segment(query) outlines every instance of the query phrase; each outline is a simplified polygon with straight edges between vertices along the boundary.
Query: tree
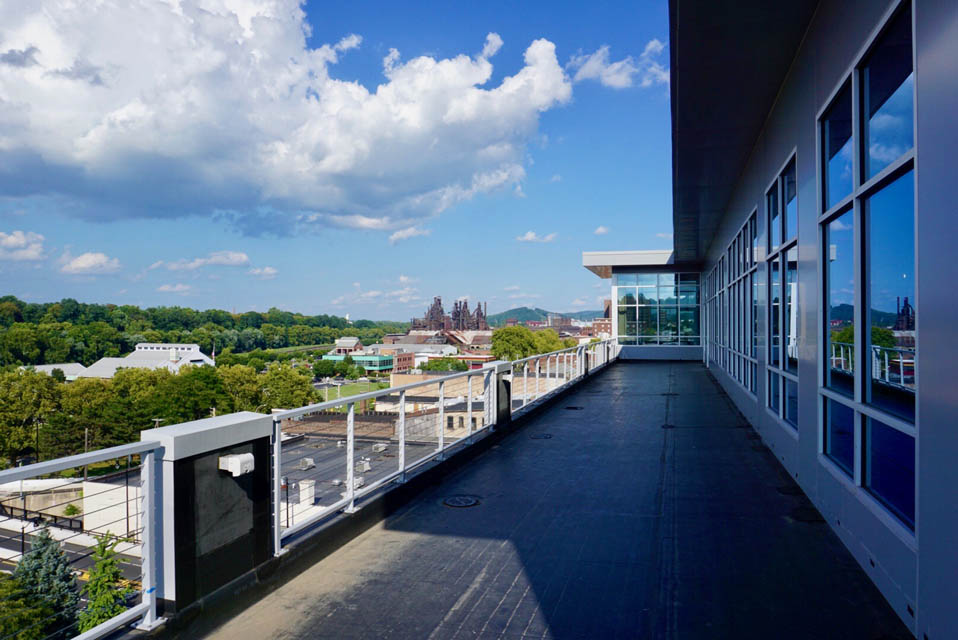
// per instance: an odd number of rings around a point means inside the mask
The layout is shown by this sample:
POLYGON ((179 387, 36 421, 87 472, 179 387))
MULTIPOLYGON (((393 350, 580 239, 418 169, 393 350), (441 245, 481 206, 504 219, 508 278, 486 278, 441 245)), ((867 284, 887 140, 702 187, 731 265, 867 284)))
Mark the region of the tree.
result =
POLYGON ((46 635, 53 634, 74 624, 79 598, 76 580, 68 560, 59 543, 51 537, 48 530, 45 526, 33 539, 30 550, 21 559, 14 571, 13 575, 26 593, 36 602, 49 607, 54 612, 43 626, 46 635))
POLYGON ((93 553, 94 565, 88 581, 83 590, 88 602, 86 607, 78 615, 78 630, 82 633, 126 611, 126 600, 135 592, 128 584, 124 585, 121 571, 117 559, 116 547, 120 539, 113 539, 110 535, 100 538, 93 553))
POLYGON ((365 369, 359 365, 350 366, 346 376, 349 380, 355 380, 361 377, 365 374, 365 369))
POLYGON ((240 365, 233 365, 219 368, 217 370, 222 380, 224 391, 230 399, 231 411, 255 411, 260 408, 263 403, 263 388, 261 378, 252 367, 240 365))
POLYGON ((265 402, 267 411, 277 408, 294 408, 310 404, 317 396, 315 390, 312 386, 312 376, 285 364, 274 364, 268 368, 267 372, 262 376, 263 380, 265 402))
POLYGON ((536 354, 536 342, 533 334, 527 327, 513 326, 494 330, 492 338, 492 355, 498 359, 507 360, 515 360, 536 354))
POLYGON ((66 376, 61 368, 55 368, 50 371, 50 376, 59 383, 66 382, 66 376))
POLYGON ((39 425, 47 422, 48 418, 58 410, 61 386, 47 374, 27 369, 0 373, 0 455, 4 456, 11 464, 15 464, 16 458, 27 450, 34 449, 39 425))
POLYGON ((263 360, 259 358, 249 358, 247 362, 249 367, 250 367, 256 372, 262 371, 265 366, 265 364, 263 360))
POLYGON ((341 361, 335 362, 334 369, 335 375, 344 377, 349 374, 350 368, 350 364, 346 363, 344 359, 341 361))
POLYGON ((319 360, 314 366, 313 368, 316 378, 322 378, 329 377, 335 374, 335 363, 330 360, 319 360))
POLYGON ((0 574, 0 637, 11 640, 40 640, 46 636, 44 621, 53 615, 53 608, 43 601, 33 598, 22 586, 17 578, 6 574, 0 574))
POLYGON ((541 354, 560 350, 564 348, 564 344, 560 339, 556 331, 552 329, 545 329, 535 332, 533 335, 536 347, 535 353, 541 354))
MULTIPOLYGON (((871 326, 871 345, 889 348, 893 348, 897 345, 897 341, 892 330, 886 328, 875 326, 871 326)), ((832 342, 839 343, 854 344, 854 326, 851 324, 837 331, 833 331, 831 335, 832 342)))

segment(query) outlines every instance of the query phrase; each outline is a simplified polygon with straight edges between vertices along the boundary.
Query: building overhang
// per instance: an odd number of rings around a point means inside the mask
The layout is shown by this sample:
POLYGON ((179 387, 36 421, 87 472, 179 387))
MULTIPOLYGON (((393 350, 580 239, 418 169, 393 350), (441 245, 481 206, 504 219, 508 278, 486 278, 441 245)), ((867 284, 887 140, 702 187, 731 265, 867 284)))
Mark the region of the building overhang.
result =
POLYGON ((611 278, 615 267, 663 267, 674 263, 672 250, 647 250, 643 251, 612 251, 582 252, 583 266, 602 278, 611 278))
POLYGON ((817 5, 817 0, 794 0, 790 2, 769 2, 765 0, 740 0, 734 3, 718 3, 711 0, 669 0, 670 42, 674 251, 676 262, 699 262, 703 260, 736 186, 781 88, 817 5))

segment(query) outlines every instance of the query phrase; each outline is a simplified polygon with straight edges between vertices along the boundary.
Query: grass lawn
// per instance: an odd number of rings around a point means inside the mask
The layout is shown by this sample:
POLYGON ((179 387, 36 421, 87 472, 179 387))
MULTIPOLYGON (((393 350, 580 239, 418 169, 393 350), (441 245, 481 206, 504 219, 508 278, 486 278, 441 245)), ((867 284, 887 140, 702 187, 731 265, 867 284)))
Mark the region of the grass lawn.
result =
POLYGON ((312 351, 319 350, 327 350, 331 349, 336 345, 332 344, 320 344, 318 345, 308 345, 288 347, 282 348, 268 349, 262 350, 266 353, 275 354, 280 354, 312 351))

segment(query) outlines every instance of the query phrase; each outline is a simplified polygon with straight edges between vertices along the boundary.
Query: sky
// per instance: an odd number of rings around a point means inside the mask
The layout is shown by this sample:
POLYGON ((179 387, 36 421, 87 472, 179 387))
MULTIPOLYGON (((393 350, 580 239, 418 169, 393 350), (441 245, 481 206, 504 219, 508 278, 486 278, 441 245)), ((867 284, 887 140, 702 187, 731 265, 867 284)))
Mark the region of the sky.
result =
POLYGON ((113 5, 40 0, 26 10, 18 3, 0 3, 0 292, 38 303, 70 297, 87 302, 263 311, 271 307, 311 314, 329 313, 357 318, 405 320, 422 314, 434 296, 441 295, 448 310, 456 298, 487 302, 490 314, 523 305, 563 312, 600 308, 610 284, 581 267, 581 251, 672 248, 667 2, 299 3, 289 0, 133 0, 113 5))

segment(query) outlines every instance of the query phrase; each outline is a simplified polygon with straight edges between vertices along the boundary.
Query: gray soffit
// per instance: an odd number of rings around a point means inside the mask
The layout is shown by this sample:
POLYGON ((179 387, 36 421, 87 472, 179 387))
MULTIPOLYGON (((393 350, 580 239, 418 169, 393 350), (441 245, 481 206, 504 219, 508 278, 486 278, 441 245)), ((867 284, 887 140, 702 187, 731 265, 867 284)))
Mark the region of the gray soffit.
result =
POLYGON ((676 262, 696 262, 703 259, 735 187, 778 94, 818 3, 810 0, 771 3, 767 0, 739 0, 735 2, 716 2, 712 0, 670 0, 670 41, 674 247, 676 262))

